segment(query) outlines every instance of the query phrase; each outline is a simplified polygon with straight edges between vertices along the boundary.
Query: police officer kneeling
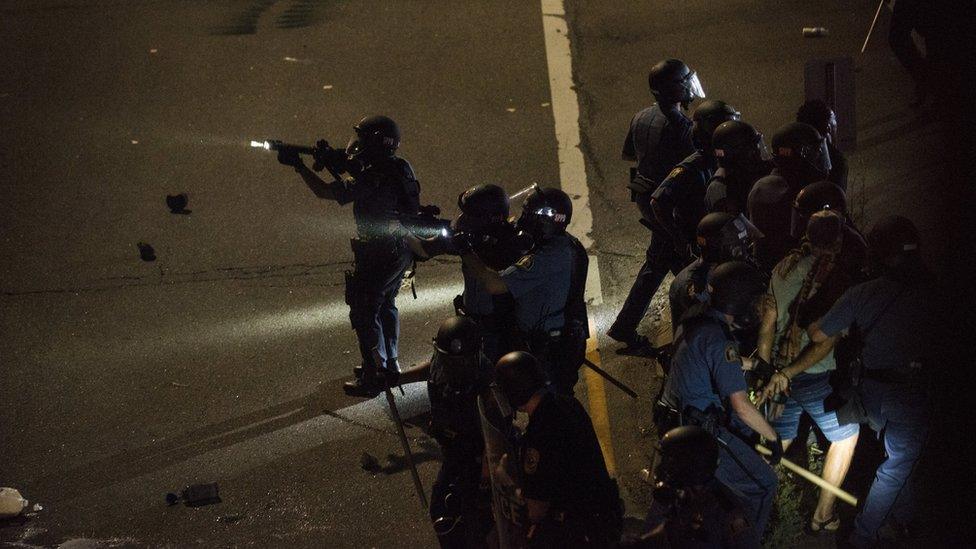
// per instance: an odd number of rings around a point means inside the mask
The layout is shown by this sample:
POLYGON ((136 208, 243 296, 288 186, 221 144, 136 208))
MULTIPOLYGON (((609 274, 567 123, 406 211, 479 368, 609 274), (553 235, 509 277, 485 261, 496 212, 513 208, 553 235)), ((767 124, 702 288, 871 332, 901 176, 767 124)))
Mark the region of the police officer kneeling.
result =
POLYGON ((481 350, 481 332, 476 322, 466 317, 452 317, 442 323, 434 340, 435 353, 432 358, 427 389, 431 407, 430 432, 440 445, 443 456, 442 466, 432 488, 430 514, 441 547, 464 548, 482 546, 491 526, 490 498, 482 478, 484 446, 476 397, 487 392, 492 379, 492 366, 481 350))
POLYGON ((538 361, 530 353, 513 352, 501 357, 495 368, 496 382, 512 408, 528 413, 529 421, 521 440, 519 449, 524 494, 530 519, 529 544, 534 547, 612 547, 619 541, 622 524, 622 507, 616 482, 610 477, 590 418, 580 403, 573 397, 556 394, 547 389, 538 361))
POLYGON ((732 334, 733 330, 747 331, 758 326, 760 302, 767 289, 764 278, 755 267, 743 262, 728 262, 716 267, 709 278, 710 303, 697 314, 688 313, 677 331, 671 369, 656 416, 660 432, 671 428, 675 422, 699 425, 715 436, 722 450, 716 475, 718 480, 740 495, 749 508, 756 535, 761 536, 767 524, 776 490, 777 480, 772 469, 747 442, 755 431, 772 444, 774 463, 781 457, 782 447, 776 433, 749 399, 738 344, 732 334), (663 407, 671 411, 672 418, 663 417, 659 410, 663 407))

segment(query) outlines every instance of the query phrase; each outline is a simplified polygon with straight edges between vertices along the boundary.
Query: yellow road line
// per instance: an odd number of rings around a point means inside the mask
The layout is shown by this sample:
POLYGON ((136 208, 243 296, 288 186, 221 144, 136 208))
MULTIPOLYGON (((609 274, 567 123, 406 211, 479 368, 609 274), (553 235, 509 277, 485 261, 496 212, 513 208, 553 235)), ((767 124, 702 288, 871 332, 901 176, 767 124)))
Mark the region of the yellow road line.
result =
MULTIPOLYGON (((604 379, 594 371, 584 366, 583 373, 587 389, 588 409, 610 476, 616 476, 616 465, 610 425, 609 412, 607 403, 604 379)), ((601 366, 601 360, 592 319, 590 319, 590 333, 595 334, 588 339, 586 356, 594 365, 601 366)))

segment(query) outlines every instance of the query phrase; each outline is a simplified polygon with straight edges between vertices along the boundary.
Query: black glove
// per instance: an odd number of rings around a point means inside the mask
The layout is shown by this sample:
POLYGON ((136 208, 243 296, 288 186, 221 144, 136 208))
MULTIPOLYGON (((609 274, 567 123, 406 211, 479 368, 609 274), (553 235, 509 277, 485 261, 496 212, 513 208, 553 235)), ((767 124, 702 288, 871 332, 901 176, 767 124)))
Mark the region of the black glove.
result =
POLYGON ((784 453, 783 444, 781 439, 778 435, 775 440, 769 442, 770 449, 772 453, 771 454, 768 459, 769 465, 776 465, 780 462, 782 458, 784 453))
POLYGON ((278 151, 277 159, 281 164, 298 169, 303 163, 298 152, 292 149, 283 149, 278 151))

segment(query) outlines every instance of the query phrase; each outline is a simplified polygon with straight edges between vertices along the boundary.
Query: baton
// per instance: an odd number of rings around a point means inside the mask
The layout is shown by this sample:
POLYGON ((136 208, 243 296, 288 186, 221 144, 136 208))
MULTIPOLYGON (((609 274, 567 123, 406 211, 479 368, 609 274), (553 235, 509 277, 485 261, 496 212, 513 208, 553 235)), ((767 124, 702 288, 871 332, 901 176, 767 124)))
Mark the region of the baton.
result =
MULTIPOLYGON (((853 506, 857 507, 857 498, 842 489, 827 482, 817 475, 785 458, 781 458, 779 462, 788 469, 821 488, 831 492, 843 501, 853 506)), ((768 456, 772 454, 771 450, 761 445, 756 445, 756 449, 760 454, 768 456)))
POLYGON ((878 18, 881 10, 886 0, 881 0, 879 4, 867 34, 864 42, 862 46, 861 53, 865 53, 867 45, 875 27, 878 18))
POLYGON ((418 496, 425 510, 428 508, 428 501, 422 484, 419 475, 403 426, 402 421, 397 408, 393 394, 389 386, 385 384, 384 390, 389 407, 396 424, 398 434, 408 463, 418 496))
POLYGON ((633 399, 637 399, 638 397, 637 393, 602 369, 588 359, 584 358, 583 363, 585 365, 598 374, 616 386, 627 394, 633 399))

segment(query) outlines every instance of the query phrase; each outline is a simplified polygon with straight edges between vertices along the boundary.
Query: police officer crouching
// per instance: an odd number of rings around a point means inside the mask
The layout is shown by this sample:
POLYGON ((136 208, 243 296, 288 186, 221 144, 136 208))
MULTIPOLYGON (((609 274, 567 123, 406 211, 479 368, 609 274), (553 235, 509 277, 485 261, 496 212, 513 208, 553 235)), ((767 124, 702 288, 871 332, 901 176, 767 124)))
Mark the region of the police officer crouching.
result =
POLYGON ((440 445, 443 456, 442 466, 432 488, 430 516, 441 547, 465 548, 482 546, 492 524, 489 495, 482 475, 484 446, 477 403, 478 396, 487 393, 492 379, 492 365, 481 351, 481 336, 479 327, 473 320, 463 317, 452 317, 442 323, 433 342, 435 350, 432 358, 427 389, 431 407, 430 432, 440 445))
POLYGON ((283 164, 292 166, 318 198, 335 201, 342 205, 352 203, 358 236, 351 241, 354 258, 354 270, 346 272, 345 300, 350 309, 350 322, 357 335, 362 363, 361 368, 354 369, 356 380, 345 385, 346 394, 373 397, 380 392, 387 372, 399 371, 398 356, 399 318, 395 299, 405 272, 414 257, 405 243, 401 219, 419 214, 419 184, 409 163, 394 154, 400 144, 401 133, 397 123, 385 116, 368 116, 353 127, 356 133, 343 154, 339 153, 329 163, 337 178, 331 182, 325 182, 306 166, 296 152, 285 150, 279 152, 278 160, 283 164), (341 173, 348 175, 343 179, 337 179, 341 173))
POLYGON ((664 434, 659 445, 660 461, 655 471, 652 510, 645 525, 647 533, 637 540, 625 543, 626 547, 652 548, 659 547, 711 547, 734 548, 758 547, 759 540, 748 518, 748 512, 735 495, 714 477, 720 458, 720 450, 715 438, 700 427, 688 425, 675 428, 664 434))
POLYGON ((749 399, 738 344, 732 334, 733 330, 748 331, 757 328, 759 320, 759 306, 766 291, 766 281, 756 268, 744 262, 728 262, 716 267, 709 278, 710 300, 698 313, 686 315, 675 336, 675 350, 662 397, 655 411, 655 420, 659 432, 664 432, 678 424, 698 425, 715 436, 722 450, 716 474, 718 480, 743 497, 757 536, 761 536, 766 527, 776 491, 777 479, 772 469, 747 442, 755 432, 772 442, 773 462, 778 462, 783 450, 777 434, 749 399))
POLYGON ((528 350, 537 357, 545 374, 558 392, 572 395, 585 354, 586 340, 589 336, 584 294, 588 260, 585 250, 578 240, 566 232, 572 213, 572 203, 567 194, 557 188, 529 188, 515 229, 532 240, 531 250, 512 265, 500 271, 493 270, 477 253, 462 253, 464 268, 479 280, 493 297, 494 320, 509 330, 501 336, 501 348, 508 350, 528 350))
POLYGON ((609 476, 601 449, 589 416, 577 399, 549 391, 538 361, 530 353, 512 352, 502 357, 495 366, 496 383, 512 408, 527 413, 530 419, 519 444, 522 487, 531 524, 528 539, 530 547, 612 547, 618 542, 621 532, 623 511, 616 482, 609 476))

